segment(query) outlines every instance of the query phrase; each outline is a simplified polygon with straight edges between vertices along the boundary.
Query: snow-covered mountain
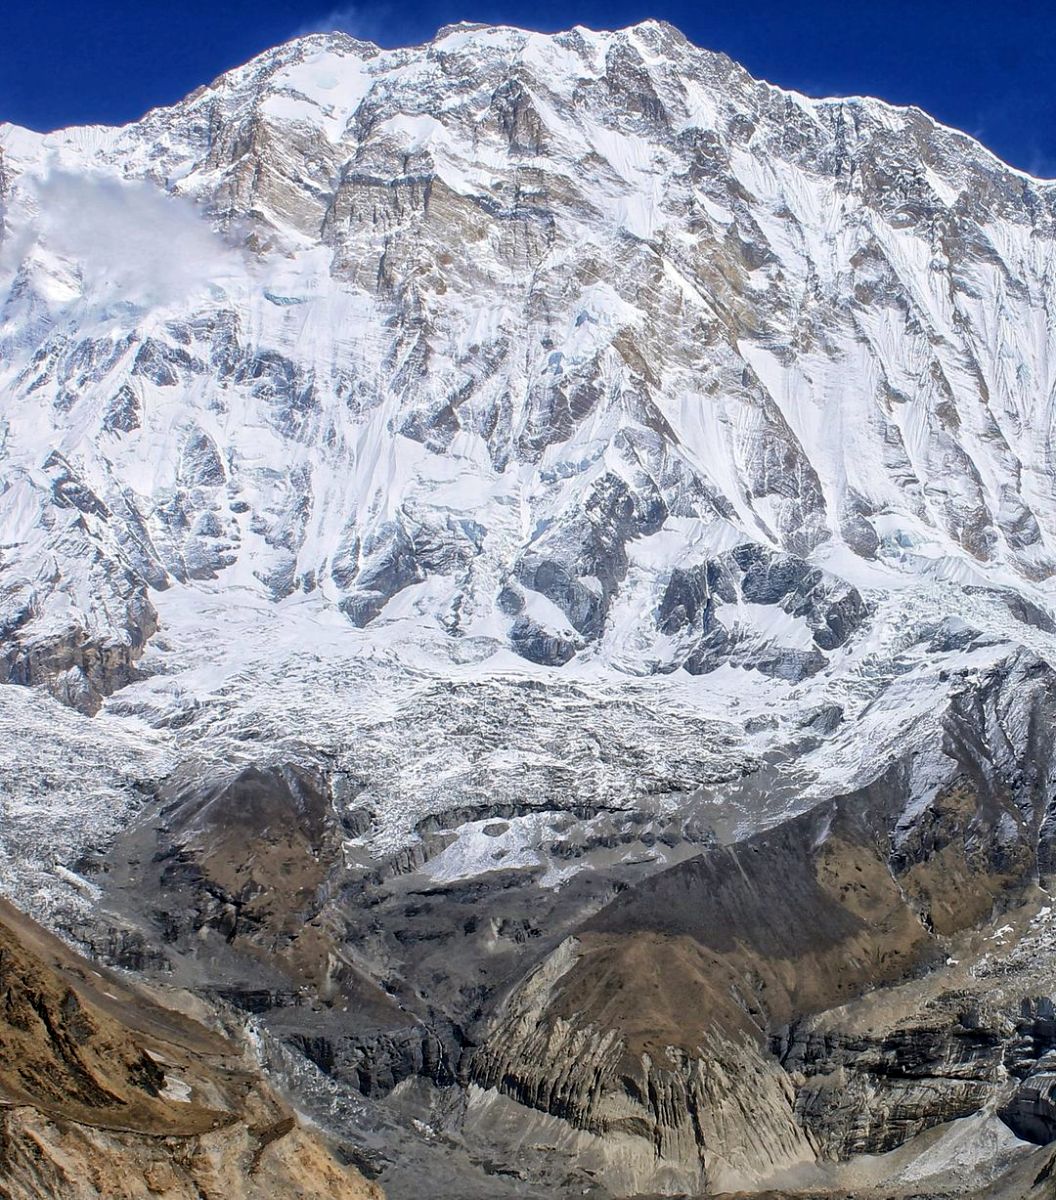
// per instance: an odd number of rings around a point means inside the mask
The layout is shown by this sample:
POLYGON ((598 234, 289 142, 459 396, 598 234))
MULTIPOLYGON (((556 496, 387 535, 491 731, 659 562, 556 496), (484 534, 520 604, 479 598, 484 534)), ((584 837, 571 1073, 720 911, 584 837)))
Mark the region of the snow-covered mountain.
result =
POLYGON ((427 639, 437 654, 514 654, 558 667, 574 657, 635 675, 735 662, 789 677, 817 672, 867 620, 862 588, 923 580, 1008 588, 1047 606, 1056 548, 1050 362, 1055 189, 1006 168, 977 144, 919 113, 867 100, 813 101, 755 81, 726 58, 693 48, 671 27, 650 22, 616 34, 454 27, 425 47, 387 52, 338 34, 298 39, 124 129, 82 128, 45 136, 2 127, 3 597, 6 677, 48 684, 86 708, 126 681, 173 583, 318 605, 387 642, 427 639))
MULTIPOLYGON (((622 888, 895 774, 875 837, 893 836, 892 863, 933 801, 972 767, 1010 795, 996 844, 1028 849, 1035 881, 1047 879, 1056 825, 1042 734, 1056 641, 1056 184, 1029 178, 921 112, 868 99, 814 100, 770 86, 656 21, 613 33, 451 26, 425 46, 387 51, 339 34, 301 37, 122 129, 90 127, 42 135, 0 124, 0 680, 48 690, 0 689, 0 797, 6 892, 86 940, 103 857, 154 796, 177 812, 195 787, 222 789, 172 834, 180 858, 208 850, 226 785, 246 772, 309 812, 288 763, 317 773, 342 831, 327 895, 394 875, 440 890, 509 871, 527 878, 554 943, 622 888)), ((399 1004, 432 1031, 468 1027, 515 978, 462 983, 438 999, 376 931, 351 955, 363 977, 406 980, 399 1004)), ((491 1048, 474 1081, 516 1078, 515 1047, 491 1048)), ((633 1152, 621 1181, 644 1192, 659 1184, 633 1152)), ((810 1149, 778 1131, 770 1168, 810 1149)), ((227 909, 201 926, 231 931, 227 909)), ((669 1186, 701 1180, 679 1166, 669 1186)))

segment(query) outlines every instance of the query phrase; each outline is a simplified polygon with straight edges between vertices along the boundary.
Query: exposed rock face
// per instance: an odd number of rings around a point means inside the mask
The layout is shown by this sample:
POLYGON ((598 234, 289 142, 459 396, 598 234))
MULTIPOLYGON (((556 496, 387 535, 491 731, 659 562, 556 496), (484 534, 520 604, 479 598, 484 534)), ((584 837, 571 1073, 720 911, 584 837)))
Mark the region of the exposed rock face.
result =
POLYGON ((168 1196, 198 1200, 209 1194, 243 1200, 325 1194, 350 1200, 380 1200, 381 1191, 338 1161, 266 1086, 236 1046, 173 1009, 163 1007, 75 955, 5 903, 0 906, 0 984, 5 998, 0 1041, 0 1125, 0 1186, 6 1196, 18 1199, 168 1196))
POLYGON ((615 1194, 634 1194, 646 1183, 665 1191, 699 1193, 723 1189, 727 1183, 814 1158, 807 1132, 793 1119, 793 1088, 778 1067, 765 1061, 739 1031, 694 1035, 693 1027, 717 996, 711 964, 692 943, 661 939, 657 942, 568 943, 533 975, 504 1009, 484 1048, 472 1059, 472 1079, 482 1087, 500 1089, 528 1107, 544 1111, 603 1138, 612 1151, 602 1178, 615 1194), (636 1039, 630 1031, 594 1014, 634 1013, 636 1039), (688 1038, 692 1051, 680 1049, 688 1038))
POLYGON ((966 1016, 944 1013, 933 1025, 894 1031, 881 1038, 841 1038, 839 1034, 822 1035, 816 1044, 810 1035, 797 1034, 791 1045, 780 1048, 785 1069, 809 1077, 796 1099, 796 1117, 834 1157, 846 1158, 861 1153, 878 1154, 893 1149, 929 1127, 980 1111, 997 1088, 1004 1029, 965 1027, 966 1016))
POLYGON ((273 1197, 327 1196, 359 1200, 379 1200, 380 1190, 342 1166, 290 1117, 256 1127, 241 1123, 228 1130, 185 1138, 118 1132, 63 1120, 54 1122, 35 1109, 20 1106, 2 1114, 3 1155, 0 1159, 5 1195, 14 1200, 111 1200, 115 1197, 144 1200, 161 1195, 178 1200, 200 1200, 204 1196, 229 1197, 233 1200, 269 1200, 273 1197))
POLYGON ((180 903, 158 913, 161 921, 174 938, 212 928, 229 942, 249 938, 263 951, 281 957, 318 914, 326 895, 326 885, 339 851, 339 832, 332 809, 327 780, 316 771, 297 763, 247 768, 208 790, 176 784, 161 798, 170 840, 166 854, 157 856, 160 894, 180 897, 180 903), (193 910, 181 906, 191 890, 197 899, 193 910))
POLYGON ((593 1133, 640 1141, 636 1152, 614 1152, 606 1178, 615 1191, 634 1191, 658 1179, 681 1190, 728 1190, 759 1181, 797 1162, 883 1153, 940 1123, 975 1113, 1002 1096, 1008 1076, 1024 1079, 1001 1110, 1004 1121, 1028 1140, 1047 1142, 1051 1135, 1051 1001, 1026 1002, 1018 1022, 999 1009, 959 1011, 948 1003, 882 1035, 845 1034, 835 1013, 872 988, 896 984, 945 962, 950 939, 1027 897, 1052 846, 1046 811, 1054 750, 1048 720, 1056 694, 1052 671, 1025 663, 1026 682, 997 682, 956 707, 947 721, 948 777, 927 805, 908 815, 909 764, 899 764, 869 789, 833 801, 736 845, 707 852, 625 891, 557 951, 506 1001, 470 1066, 472 1079, 593 1133), (1040 744, 1030 735, 1013 752, 995 728, 1013 687, 1047 727, 1040 744), (1037 787, 1014 754, 1027 751, 1037 787))
POLYGON ((134 959, 143 945, 158 946, 161 970, 241 1010, 330 1075, 369 1097, 387 1096, 401 1081, 423 1077, 445 1087, 456 1080, 468 1026, 526 958, 537 957, 585 911, 593 911, 615 887, 655 870, 657 862, 694 855, 711 837, 691 822, 649 819, 641 812, 603 812, 587 806, 558 815, 498 805, 426 818, 415 851, 361 867, 347 861, 347 838, 370 828, 366 813, 344 809, 332 779, 317 767, 288 762, 246 768, 208 786, 178 779, 169 785, 102 862, 87 863, 121 921, 101 935, 95 920, 76 928, 101 954, 134 959), (468 826, 497 848, 524 822, 540 828, 542 850, 560 871, 572 862, 588 876, 560 894, 537 885, 543 864, 526 873, 500 867, 486 883, 444 883, 444 862, 468 826))
POLYGON ((106 696, 137 678, 135 664, 142 652, 146 641, 156 630, 156 613, 145 596, 138 596, 130 605, 127 629, 128 641, 98 642, 82 629, 67 630, 53 640, 35 639, 27 644, 14 641, 9 643, 0 662, 0 682, 25 685, 44 685, 60 700, 90 714, 96 712, 106 696))
MULTIPOLYGON (((10 580, 0 593, 0 683, 46 686, 59 699, 85 712, 95 713, 105 697, 136 679, 136 663, 157 627, 157 612, 146 595, 147 583, 153 582, 115 564, 100 550, 84 521, 75 517, 65 530, 52 563, 51 580, 10 580), (108 606, 108 623, 98 627, 90 613, 59 624, 48 618, 50 589, 58 584, 63 573, 85 570, 94 604, 108 606)), ((61 508, 79 508, 102 519, 110 515, 70 477, 63 462, 54 455, 48 461, 58 469, 53 501, 61 508)))

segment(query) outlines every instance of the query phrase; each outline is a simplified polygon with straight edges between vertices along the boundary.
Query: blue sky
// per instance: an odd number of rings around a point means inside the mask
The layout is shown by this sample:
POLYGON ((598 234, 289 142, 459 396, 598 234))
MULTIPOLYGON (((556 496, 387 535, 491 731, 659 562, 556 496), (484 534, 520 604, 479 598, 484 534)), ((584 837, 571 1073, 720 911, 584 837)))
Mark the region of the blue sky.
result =
POLYGON ((305 31, 336 27, 387 46, 426 41, 440 25, 459 20, 497 21, 550 31, 581 23, 596 28, 620 27, 648 17, 661 17, 679 26, 697 44, 729 53, 757 76, 815 95, 868 94, 924 108, 943 121, 972 133, 1011 164, 1044 176, 1056 176, 1056 0, 1007 0, 1003 3, 908 0, 753 0, 688 3, 681 0, 437 0, 334 5, 290 0, 153 0, 65 3, 55 0, 9 0, 0 34, 0 118, 41 130, 81 122, 119 122, 134 119, 151 106, 168 103, 269 46, 305 31))

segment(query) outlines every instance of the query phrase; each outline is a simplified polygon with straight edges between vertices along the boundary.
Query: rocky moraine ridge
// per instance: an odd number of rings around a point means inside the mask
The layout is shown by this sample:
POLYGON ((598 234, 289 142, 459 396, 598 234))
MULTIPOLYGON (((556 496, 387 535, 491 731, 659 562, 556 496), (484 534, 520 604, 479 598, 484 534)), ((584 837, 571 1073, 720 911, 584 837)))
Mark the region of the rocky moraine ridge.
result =
POLYGON ((1056 1186, 1056 756, 1055 185, 1023 175, 923 113, 867 99, 813 100, 766 84, 658 22, 610 33, 451 26, 425 46, 386 51, 339 34, 298 38, 128 126, 36 133, 0 124, 0 683, 0 880, 0 993, 31 1072, 0 1060, 0 1192, 105 1196, 131 1171, 187 1195, 377 1194, 469 1200, 731 1194, 1044 1200, 1056 1186), (50 940, 18 908, 77 946, 88 961, 50 940))

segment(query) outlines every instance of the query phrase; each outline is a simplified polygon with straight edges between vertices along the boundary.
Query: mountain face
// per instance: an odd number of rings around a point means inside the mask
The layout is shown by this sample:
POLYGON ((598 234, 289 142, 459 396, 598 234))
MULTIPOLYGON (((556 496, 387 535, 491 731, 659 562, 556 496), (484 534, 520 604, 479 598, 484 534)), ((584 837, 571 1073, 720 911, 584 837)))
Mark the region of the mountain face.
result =
POLYGON ((0 683, 0 723, 0 843, 5 894, 101 961, 178 989, 250 1036, 261 1062, 297 1106, 395 1198, 690 1194, 765 1188, 836 1195, 1045 1195, 1056 1128, 1055 948, 1047 889, 1056 869, 1056 425, 1056 185, 1026 177, 923 113, 867 99, 813 100, 765 84, 656 21, 615 33, 452 26, 423 47, 386 51, 335 33, 296 39, 129 126, 36 133, 0 124, 0 683))
POLYGON ((726 58, 694 49, 671 28, 649 23, 618 35, 454 28, 427 48, 386 52, 338 35, 297 40, 126 129, 3 134, 4 589, 5 677, 43 683, 88 710, 127 681, 159 618, 152 592, 215 581, 288 605, 294 599, 403 642, 416 627, 481 659, 506 649, 529 661, 560 667, 574 658, 633 674, 739 666, 792 678, 821 671, 866 619, 861 584, 904 574, 1044 594, 1055 563, 1050 437, 1053 190, 1008 170, 975 144, 922 115, 868 101, 813 102, 754 81, 726 58))

